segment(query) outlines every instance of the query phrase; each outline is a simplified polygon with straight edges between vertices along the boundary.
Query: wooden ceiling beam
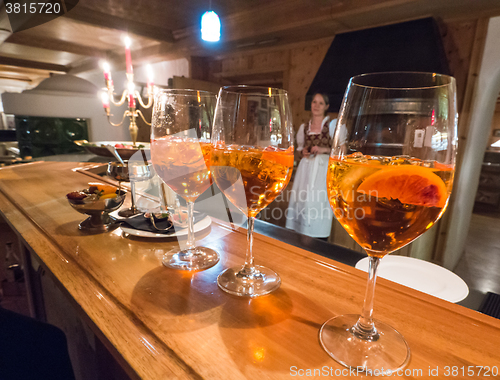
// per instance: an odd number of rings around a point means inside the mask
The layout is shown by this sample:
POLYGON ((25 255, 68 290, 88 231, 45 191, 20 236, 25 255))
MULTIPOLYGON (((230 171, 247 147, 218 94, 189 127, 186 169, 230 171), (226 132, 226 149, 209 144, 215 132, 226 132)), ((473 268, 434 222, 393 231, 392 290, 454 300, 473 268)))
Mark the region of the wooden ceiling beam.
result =
POLYGON ((160 44, 133 51, 132 52, 132 60, 135 64, 140 65, 148 63, 154 63, 162 61, 171 60, 181 58, 187 58, 188 56, 178 51, 177 44, 162 43, 160 44))
POLYGON ((68 72, 67 66, 48 63, 27 60, 15 58, 5 57, 0 56, 0 65, 15 66, 15 67, 28 68, 43 70, 53 72, 59 72, 64 73, 68 72))
POLYGON ((171 30, 134 21, 110 15, 106 13, 98 12, 83 6, 81 1, 77 6, 63 16, 79 22, 92 25, 110 29, 120 30, 140 36, 164 42, 169 42, 171 43, 175 41, 171 30))
MULTIPOLYGON (((138 65, 194 56, 216 56, 253 49, 259 49, 331 37, 337 34, 364 28, 374 27, 431 15, 439 17, 450 13, 456 1, 461 4, 458 12, 463 12, 470 5, 472 14, 488 9, 500 13, 500 3, 496 0, 483 0, 483 5, 472 0, 441 0, 437 2, 432 0, 332 0, 321 2, 313 8, 305 0, 276 0, 259 7, 248 9, 222 17, 223 33, 221 43, 209 44, 201 41, 198 26, 193 26, 165 34, 163 29, 138 23, 134 24, 130 21, 86 8, 80 4, 65 16, 87 23, 123 30, 128 23, 129 32, 167 42, 137 50, 132 52, 134 64, 138 65)), ((72 74, 99 68, 97 61, 76 65, 69 70, 72 74)), ((124 66, 123 56, 113 56, 117 69, 124 66)))
POLYGON ((222 21, 224 28, 220 43, 211 45, 201 42, 198 35, 199 29, 195 27, 174 31, 174 37, 178 40, 171 49, 186 55, 202 55, 213 56, 231 52, 293 43, 308 40, 313 40, 335 35, 337 33, 349 30, 350 26, 343 23, 342 16, 369 13, 373 10, 380 12, 388 12, 391 8, 399 5, 412 3, 419 0, 353 0, 349 2, 334 0, 330 2, 323 2, 314 7, 302 0, 282 0, 270 2, 264 6, 257 9, 250 9, 223 17, 222 21))
POLYGON ((179 41, 175 43, 177 50, 188 49, 191 54, 196 54, 196 47, 201 54, 220 53, 259 47, 317 39, 355 30, 380 26, 428 16, 442 17, 448 15, 465 14, 465 9, 471 9, 467 16, 480 15, 486 10, 495 15, 500 13, 500 2, 496 0, 485 0, 478 2, 471 0, 442 0, 438 1, 406 0, 360 0, 320 2, 314 7, 302 0, 278 0, 269 2, 264 6, 234 13, 222 18, 223 30, 219 47, 215 47, 211 51, 200 43, 198 34, 199 30, 196 26, 174 31, 174 36, 179 41), (455 2, 461 2, 461 8, 454 10, 455 2))
POLYGON ((14 33, 5 42, 26 46, 46 49, 56 51, 61 51, 84 56, 102 58, 106 58, 106 51, 99 49, 87 46, 77 44, 61 40, 41 37, 32 34, 14 33))
MULTIPOLYGON (((100 69, 100 64, 98 59, 88 59, 77 63, 79 64, 71 65, 68 69, 68 74, 75 75, 82 73, 96 70, 100 69)), ((108 59, 106 60, 115 68, 114 64, 108 59)))
POLYGON ((0 80, 10 80, 26 82, 31 83, 32 81, 32 79, 28 77, 21 77, 17 76, 5 75, 0 74, 0 80))
POLYGON ((29 77, 48 76, 49 74, 50 73, 45 70, 36 69, 30 68, 26 68, 18 67, 3 65, 0 64, 0 73, 7 75, 23 77, 29 77))

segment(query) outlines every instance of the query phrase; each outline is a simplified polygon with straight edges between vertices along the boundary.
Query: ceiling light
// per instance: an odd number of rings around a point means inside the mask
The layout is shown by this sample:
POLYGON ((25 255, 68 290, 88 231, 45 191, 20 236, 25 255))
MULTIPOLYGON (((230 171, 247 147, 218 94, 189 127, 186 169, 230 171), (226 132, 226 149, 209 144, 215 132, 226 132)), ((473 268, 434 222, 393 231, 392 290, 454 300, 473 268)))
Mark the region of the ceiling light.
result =
POLYGON ((220 40, 220 34, 221 25, 219 17, 214 11, 208 11, 203 14, 201 20, 201 31, 202 37, 203 41, 216 42, 220 40))

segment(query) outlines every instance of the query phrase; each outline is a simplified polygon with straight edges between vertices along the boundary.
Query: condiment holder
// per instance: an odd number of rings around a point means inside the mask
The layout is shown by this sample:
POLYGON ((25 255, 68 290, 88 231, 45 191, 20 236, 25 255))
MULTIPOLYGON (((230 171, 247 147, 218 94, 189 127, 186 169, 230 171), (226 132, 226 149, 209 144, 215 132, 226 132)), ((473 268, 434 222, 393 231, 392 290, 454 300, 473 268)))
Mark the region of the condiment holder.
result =
POLYGON ((97 232, 104 232, 109 231, 119 226, 115 219, 108 214, 118 209, 124 202, 126 194, 124 191, 119 190, 115 198, 101 198, 96 200, 90 199, 68 199, 68 201, 75 210, 83 214, 89 215, 89 218, 83 221, 79 225, 79 229, 84 231, 97 232))

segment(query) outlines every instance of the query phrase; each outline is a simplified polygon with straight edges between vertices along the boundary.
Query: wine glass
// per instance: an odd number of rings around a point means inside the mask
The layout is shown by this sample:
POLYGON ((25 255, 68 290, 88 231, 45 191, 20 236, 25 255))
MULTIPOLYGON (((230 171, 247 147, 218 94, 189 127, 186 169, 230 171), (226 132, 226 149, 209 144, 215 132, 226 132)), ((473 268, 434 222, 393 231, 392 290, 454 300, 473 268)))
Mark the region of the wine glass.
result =
POLYGON ((350 235, 369 255, 368 283, 361 315, 344 315, 332 318, 323 324, 320 331, 320 342, 329 355, 341 364, 368 372, 376 370, 391 374, 407 365, 410 357, 410 349, 401 334, 390 326, 373 318, 374 291, 378 265, 381 258, 413 241, 432 226, 445 211, 452 187, 457 141, 456 85, 453 77, 432 73, 392 72, 360 75, 351 78, 344 97, 334 138, 327 177, 327 186, 330 203, 337 219, 350 235))
MULTIPOLYGON (((119 162, 109 162, 107 168, 107 175, 112 178, 118 181, 119 185, 118 190, 121 191, 121 182, 131 182, 131 194, 135 193, 134 183, 130 181, 129 172, 130 166, 130 162, 124 159, 123 163, 119 162)), ((127 218, 131 217, 140 213, 137 209, 135 205, 135 201, 132 195, 131 200, 131 207, 126 209, 121 210, 117 213, 121 217, 127 218)))
POLYGON ((239 296, 258 297, 269 293, 279 288, 281 280, 277 273, 266 267, 254 265, 253 249, 253 229, 255 216, 278 196, 289 182, 294 164, 291 114, 286 91, 267 87, 231 86, 221 88, 218 98, 212 136, 213 148, 211 166, 213 178, 217 185, 229 200, 248 217, 247 236, 248 244, 245 265, 227 269, 218 276, 218 284, 221 289, 231 294, 239 296))
POLYGON ((206 190, 211 186, 212 182, 209 164, 211 148, 210 138, 211 128, 216 100, 216 94, 203 91, 178 89, 161 90, 155 95, 151 131, 151 157, 154 169, 159 176, 173 191, 187 201, 188 227, 188 235, 185 249, 173 249, 165 254, 162 261, 165 266, 172 268, 191 271, 206 269, 216 264, 219 259, 218 253, 210 248, 195 246, 194 225, 194 201, 206 190))

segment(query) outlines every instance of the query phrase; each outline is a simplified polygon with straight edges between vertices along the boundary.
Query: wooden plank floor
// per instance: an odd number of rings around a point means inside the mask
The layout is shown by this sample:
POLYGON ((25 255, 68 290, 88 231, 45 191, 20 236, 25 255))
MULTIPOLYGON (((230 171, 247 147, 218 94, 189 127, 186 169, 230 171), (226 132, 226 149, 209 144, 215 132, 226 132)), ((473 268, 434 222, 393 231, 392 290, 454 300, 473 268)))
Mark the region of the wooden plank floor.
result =
POLYGON ((468 285, 472 293, 477 292, 479 296, 488 292, 500 293, 500 214, 478 214, 476 213, 472 215, 470 228, 466 244, 465 252, 456 267, 454 272, 462 278, 468 285))

